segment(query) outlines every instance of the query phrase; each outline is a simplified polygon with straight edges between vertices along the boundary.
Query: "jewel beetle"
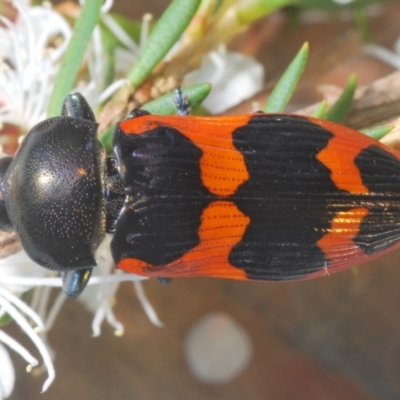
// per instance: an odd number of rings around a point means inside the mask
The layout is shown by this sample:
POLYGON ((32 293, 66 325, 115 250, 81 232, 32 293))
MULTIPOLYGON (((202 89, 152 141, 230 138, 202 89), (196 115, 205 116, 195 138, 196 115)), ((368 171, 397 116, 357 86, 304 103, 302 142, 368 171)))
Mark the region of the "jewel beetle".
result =
POLYGON ((117 267, 125 271, 149 277, 167 278, 205 276, 249 280, 282 281, 313 278, 353 267, 400 246, 400 154, 375 140, 344 126, 306 116, 258 113, 238 116, 206 117, 187 116, 188 106, 178 91, 176 104, 179 116, 154 116, 143 110, 134 110, 128 119, 116 125, 113 141, 113 156, 108 158, 96 136, 97 126, 93 113, 84 98, 78 94, 68 96, 64 103, 62 115, 39 123, 27 134, 14 157, 3 158, 0 163, 0 229, 15 230, 28 256, 43 267, 61 272, 64 291, 73 298, 82 292, 95 265, 94 253, 106 232, 113 233, 111 252, 117 267))

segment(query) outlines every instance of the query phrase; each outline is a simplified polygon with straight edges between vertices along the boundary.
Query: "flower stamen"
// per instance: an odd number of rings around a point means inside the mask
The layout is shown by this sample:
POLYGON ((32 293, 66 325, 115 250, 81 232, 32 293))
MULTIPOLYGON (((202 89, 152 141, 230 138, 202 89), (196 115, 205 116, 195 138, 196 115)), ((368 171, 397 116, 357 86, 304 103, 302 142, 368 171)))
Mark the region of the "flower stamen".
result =
POLYGON ((0 342, 6 345, 20 355, 29 365, 34 366, 38 366, 39 362, 29 351, 18 342, 1 329, 0 332, 0 342))
POLYGON ((163 327, 164 325, 159 319, 153 307, 147 298, 143 289, 142 283, 137 280, 133 281, 133 282, 137 297, 140 303, 147 315, 149 319, 154 325, 159 327, 163 327))
MULTIPOLYGON (((48 349, 44 342, 37 333, 33 327, 29 324, 27 320, 15 306, 11 304, 8 298, 14 296, 10 293, 7 293, 7 297, 4 296, 4 289, 2 289, 0 293, 0 307, 6 311, 27 335, 32 341, 38 350, 42 358, 48 373, 48 377, 44 383, 42 389, 43 393, 51 384, 55 377, 55 371, 53 363, 48 349)), ((13 303, 18 305, 19 298, 16 302, 14 298, 13 303)), ((44 325, 41 320, 40 326, 44 325)), ((34 313, 32 309, 29 314, 34 313)), ((34 319, 39 318, 38 314, 34 319)))

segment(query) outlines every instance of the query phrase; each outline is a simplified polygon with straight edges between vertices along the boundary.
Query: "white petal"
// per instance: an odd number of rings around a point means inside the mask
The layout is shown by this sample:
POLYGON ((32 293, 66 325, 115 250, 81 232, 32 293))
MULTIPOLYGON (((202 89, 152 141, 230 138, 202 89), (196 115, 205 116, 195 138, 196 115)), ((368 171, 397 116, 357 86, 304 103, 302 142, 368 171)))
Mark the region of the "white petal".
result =
POLYGON ((37 366, 39 363, 37 359, 24 347, 18 342, 2 330, 0 330, 0 342, 7 345, 9 348, 13 350, 21 356, 29 365, 33 366, 37 366))
POLYGON ((102 16, 102 20, 104 23, 117 38, 134 54, 137 56, 139 50, 138 46, 123 29, 113 18, 112 16, 106 14, 102 16))
POLYGON ((46 368, 48 373, 48 377, 45 382, 43 386, 42 391, 46 391, 55 377, 55 372, 54 368, 49 351, 47 347, 42 339, 37 333, 27 320, 14 305, 9 302, 4 298, 0 295, 0 307, 6 311, 14 320, 25 333, 32 341, 36 347, 43 359, 46 368))
POLYGON ((47 270, 33 262, 26 254, 23 250, 19 252, 0 260, 0 287, 5 287, 12 292, 21 293, 29 289, 29 287, 16 285, 10 285, 6 283, 7 277, 23 277, 29 279, 29 277, 34 277, 41 278, 45 276, 48 272, 47 270))
POLYGON ((227 52, 220 50, 210 53, 200 69, 191 72, 184 77, 183 85, 207 82, 211 83, 213 88, 210 94, 202 104, 212 114, 218 114, 238 104, 257 93, 263 87, 264 75, 263 65, 254 59, 239 53, 227 52))
POLYGON ((92 337, 96 337, 100 336, 101 332, 101 325, 105 317, 106 312, 105 307, 100 307, 96 310, 94 318, 92 322, 92 337))
POLYGON ((11 394, 13 390, 15 381, 15 373, 13 365, 9 355, 7 351, 4 346, 0 344, 0 399, 4 399, 8 398, 11 394))
POLYGON ((400 69, 400 54, 391 51, 381 46, 370 44, 372 45, 369 45, 365 46, 364 51, 365 53, 374 57, 395 68, 400 69))
POLYGON ((53 302, 51 307, 46 317, 45 324, 45 331, 48 332, 52 327, 57 316, 66 300, 67 300, 67 297, 63 291, 60 291, 54 302, 53 302))
POLYGON ((44 330, 44 325, 41 319, 38 314, 23 301, 18 297, 14 295, 10 292, 4 288, 0 288, 0 296, 2 297, 15 307, 22 313, 29 317, 32 321, 36 323, 37 327, 42 330, 44 330))
POLYGON ((159 327, 163 327, 164 325, 159 319, 153 307, 147 298, 143 289, 143 287, 140 281, 133 281, 134 285, 137 296, 141 304, 149 319, 155 326, 159 327))
MULTIPOLYGON (((95 286, 89 285, 78 298, 78 301, 84 304, 92 313, 96 313, 96 311, 105 298, 113 298, 113 297, 119 285, 119 281, 115 283, 107 283, 103 285, 101 284, 95 286)), ((109 248, 112 237, 111 235, 107 234, 95 253, 95 257, 97 265, 93 270, 92 276, 89 282, 90 283, 96 278, 102 279, 110 276, 114 271, 114 263, 109 248)))
MULTIPOLYGON (((115 302, 115 293, 119 286, 119 282, 104 284, 100 284, 96 286, 90 286, 86 288, 78 300, 84 304, 95 316, 92 323, 93 336, 98 337, 101 332, 101 325, 105 318, 114 328, 116 335, 122 335, 124 330, 123 326, 116 318, 112 309, 115 302)), ((114 264, 109 247, 112 237, 111 235, 106 235, 104 240, 96 251, 95 256, 97 266, 93 271, 94 278, 93 276, 90 281, 96 277, 101 279, 113 276, 114 270, 114 264)))

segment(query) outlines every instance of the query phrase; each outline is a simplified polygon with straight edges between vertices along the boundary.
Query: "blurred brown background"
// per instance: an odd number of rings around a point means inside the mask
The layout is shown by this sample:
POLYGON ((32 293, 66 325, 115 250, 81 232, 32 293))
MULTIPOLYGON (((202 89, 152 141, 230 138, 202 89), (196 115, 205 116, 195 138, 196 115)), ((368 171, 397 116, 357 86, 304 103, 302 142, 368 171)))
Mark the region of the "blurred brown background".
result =
MULTIPOLYGON (((201 399, 301 400, 342 399, 342 400, 400 399, 400 253, 395 253, 360 268, 357 275, 350 271, 314 281, 280 284, 250 283, 208 279, 176 280, 167 288, 152 280, 144 283, 147 295, 166 327, 160 329, 150 323, 138 302, 130 284, 123 284, 119 291, 116 315, 125 325, 126 333, 121 339, 114 336, 111 328, 105 324, 100 338, 91 338, 92 315, 71 299, 65 305, 49 335, 49 341, 55 352, 56 380, 46 393, 40 394, 45 375, 35 377, 25 373, 25 363, 14 355, 17 378, 12 400, 85 399, 161 399, 166 400, 201 399), (250 366, 237 378, 227 384, 211 385, 198 382, 189 371, 184 359, 183 341, 190 326, 205 314, 213 311, 222 311, 231 315, 247 330, 254 345, 254 353, 250 366)), ((247 51, 254 53, 266 66, 266 79, 275 79, 291 59, 305 40, 310 41, 311 51, 309 66, 318 65, 318 58, 334 44, 352 26, 352 22, 332 17, 323 22, 302 25, 293 31, 285 29, 283 19, 275 16, 258 23, 246 38, 236 42, 247 51)), ((362 86, 394 70, 382 63, 364 55, 355 47, 354 55, 318 78, 318 83, 331 83, 343 86, 352 72, 357 74, 362 86)), ((390 2, 371 20, 375 41, 390 48, 400 33, 400 2, 390 2)), ((138 17, 145 12, 160 14, 168 2, 159 0, 133 1, 120 0, 115 6, 116 11, 138 17)), ((295 98, 293 108, 318 100, 318 94, 306 87, 295 98)), ((6 330, 27 343, 14 325, 6 330)))

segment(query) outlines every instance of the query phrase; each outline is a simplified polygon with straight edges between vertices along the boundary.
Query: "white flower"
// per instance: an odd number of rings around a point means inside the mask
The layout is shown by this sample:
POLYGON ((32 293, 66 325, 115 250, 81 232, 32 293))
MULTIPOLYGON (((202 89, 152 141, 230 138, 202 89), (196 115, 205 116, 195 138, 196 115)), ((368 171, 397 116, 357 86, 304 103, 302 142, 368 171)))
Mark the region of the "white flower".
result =
MULTIPOLYGON (((48 275, 48 271, 36 264, 31 261, 24 251, 20 251, 14 254, 13 254, 6 258, 0 260, 0 275, 2 278, 9 277, 21 276, 26 278, 33 277, 44 277, 48 275)), ((29 287, 17 285, 4 284, 4 282, 1 278, 0 283, 0 288, 6 288, 15 294, 20 295, 35 286, 29 287)))
MULTIPOLYGON (((64 18, 48 6, 30 6, 28 2, 11 0, 12 5, 18 10, 18 18, 14 23, 0 16, 3 27, 0 27, 0 130, 3 123, 16 125, 26 132, 37 123, 46 118, 46 113, 55 77, 72 33, 71 28, 64 18)), ((49 303, 51 289, 62 287, 60 277, 34 263, 23 251, 0 260, 0 318, 8 314, 27 335, 34 344, 41 358, 48 375, 43 387, 43 392, 49 387, 55 376, 51 350, 47 344, 46 335, 67 298, 61 290, 54 303, 49 303), (28 290, 33 290, 29 305, 19 298, 28 290)), ((114 316, 115 293, 120 282, 129 280, 134 282, 138 297, 149 317, 157 325, 162 325, 144 294, 139 281, 145 278, 119 272, 114 273, 114 265, 109 249, 110 235, 107 236, 97 251, 95 257, 98 264, 89 283, 80 300, 86 307, 94 313, 93 326, 93 335, 98 336, 104 318, 113 326, 117 335, 123 334, 123 326, 114 316)), ((98 26, 95 30, 84 60, 87 66, 87 78, 79 82, 74 91, 79 90, 87 99, 94 109, 126 81, 124 80, 115 81, 109 88, 103 88, 104 76, 106 67, 100 31, 98 26)), ((5 346, 20 354, 27 362, 30 369, 39 365, 39 361, 24 347, 7 334, 4 330, 0 328, 0 400, 9 396, 14 385, 14 370, 5 346)), ((116 55, 116 70, 125 75, 137 52, 138 47, 107 13, 113 2, 108 0, 103 7, 102 20, 129 50, 117 50, 116 55)))
POLYGON ((262 89, 264 82, 264 70, 262 65, 254 59, 239 53, 228 52, 222 45, 219 50, 210 52, 205 59, 201 68, 187 74, 184 78, 183 84, 192 84, 204 82, 210 82, 214 89, 202 104, 211 114, 218 114, 238 104, 254 95, 262 89))
POLYGON ((372 44, 366 46, 364 50, 366 54, 370 55, 376 58, 397 69, 400 69, 400 35, 394 45, 393 51, 392 51, 381 46, 376 45, 372 44))
MULTIPOLYGON (((46 342, 46 334, 51 328, 62 306, 67 298, 62 290, 49 309, 49 298, 51 287, 62 287, 61 277, 51 277, 52 273, 33 263, 23 251, 0 260, 0 318, 5 314, 9 314, 20 327, 34 343, 42 358, 49 375, 43 386, 44 392, 55 378, 55 373, 50 350, 46 342), (35 288, 30 305, 20 300, 19 295, 31 288, 35 288), (16 294, 12 294, 12 290, 16 290, 16 294), (29 321, 35 322, 33 327, 29 321)), ((138 298, 151 321, 158 326, 162 326, 153 308, 146 298, 139 280, 147 279, 131 274, 126 274, 119 271, 114 274, 114 266, 109 249, 110 235, 107 236, 96 252, 95 256, 98 267, 94 269, 94 274, 80 299, 90 311, 94 313, 93 326, 93 336, 99 336, 101 324, 105 318, 115 329, 115 335, 122 335, 124 330, 123 325, 115 318, 112 308, 115 303, 114 296, 120 282, 125 281, 133 281, 137 292, 138 298)), ((7 345, 22 356, 30 365, 29 369, 38 365, 38 360, 33 356, 21 345, 0 329, 0 341, 7 345)), ((7 373, 3 374, 3 369, 0 367, 0 384, 11 385, 12 372, 7 369, 7 373)), ((7 365, 7 356, 4 349, 0 354, 0 365, 7 365)), ((5 394, 9 392, 4 389, 5 394)))
POLYGON ((59 62, 65 51, 72 33, 71 28, 64 18, 50 8, 41 6, 31 7, 19 1, 12 1, 13 6, 18 10, 18 20, 14 23, 5 18, 0 17, 5 28, 0 27, 0 126, 6 122, 21 127, 25 131, 46 117, 46 111, 52 88, 52 84, 59 69, 59 62), (57 39, 58 46, 50 48, 50 44, 57 39))
MULTIPOLYGON (((6 27, 0 27, 0 129, 3 123, 8 123, 18 126, 26 132, 34 125, 46 118, 46 113, 53 87, 53 83, 60 67, 60 62, 66 50, 72 34, 72 29, 66 20, 58 13, 48 6, 30 6, 17 0, 11 0, 12 4, 16 7, 19 13, 17 21, 13 23, 0 15, 0 20, 6 27)), ((107 88, 103 87, 106 70, 106 65, 101 37, 100 28, 96 27, 87 51, 85 59, 88 69, 87 79, 81 80, 73 91, 79 91, 88 101, 94 110, 116 90, 126 83, 126 79, 120 79, 107 88)), ((137 54, 137 47, 128 36, 114 21, 111 16, 104 14, 102 19, 118 38, 127 46, 130 51, 119 49, 116 54, 117 72, 124 68, 125 75, 137 54)), ((107 12, 112 2, 108 2, 102 10, 107 12)))
MULTIPOLYGON (((14 386, 15 378, 15 374, 12 362, 8 353, 4 346, 0 344, 0 400, 6 399, 12 392, 14 386)), ((2 336, 3 332, 0 330, 0 337, 2 336)))
MULTIPOLYGON (((45 331, 44 323, 37 313, 17 296, 16 296, 6 289, 0 287, 0 309, 2 315, 8 314, 32 340, 43 359, 44 364, 48 372, 48 377, 43 386, 43 391, 46 390, 54 379, 55 373, 49 350, 41 337, 39 336, 38 331, 45 331), (30 320, 33 322, 34 326, 28 321, 30 320)), ((38 360, 34 357, 21 345, 9 336, 2 330, 0 330, 0 342, 2 342, 17 352, 29 363, 31 367, 38 365, 38 360)), ((3 380, 6 380, 3 375, 3 380)))
POLYGON ((107 235, 95 253, 97 268, 94 268, 92 277, 87 288, 83 292, 78 299, 95 315, 92 325, 93 336, 99 336, 101 324, 105 318, 115 329, 114 333, 118 336, 122 335, 124 331, 123 325, 116 319, 112 309, 115 302, 115 294, 121 280, 132 280, 134 284, 138 298, 151 321, 157 326, 162 326, 162 324, 158 319, 157 315, 145 296, 139 280, 146 279, 130 274, 125 274, 120 271, 114 271, 114 263, 109 249, 112 235, 107 235), (106 279, 111 276, 114 280, 106 279), (97 279, 99 284, 95 285, 97 279), (102 281, 106 283, 101 284, 102 281))

